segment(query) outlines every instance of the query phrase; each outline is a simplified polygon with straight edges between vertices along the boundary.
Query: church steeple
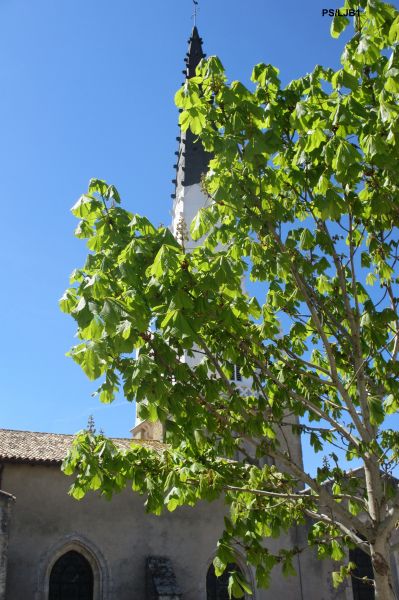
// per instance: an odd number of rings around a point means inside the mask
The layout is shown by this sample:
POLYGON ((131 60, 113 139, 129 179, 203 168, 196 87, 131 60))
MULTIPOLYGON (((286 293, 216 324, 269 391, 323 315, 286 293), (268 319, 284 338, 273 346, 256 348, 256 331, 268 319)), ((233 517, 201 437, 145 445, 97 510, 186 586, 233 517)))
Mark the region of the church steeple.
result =
MULTIPOLYGON (((178 138, 179 146, 177 153, 178 158, 176 168, 175 190, 172 214, 172 222, 171 229, 176 238, 181 240, 183 236, 187 242, 189 228, 192 220, 200 208, 207 204, 208 199, 202 190, 200 184, 202 175, 206 172, 211 155, 204 150, 201 141, 189 130, 185 132, 181 131, 178 138)), ((194 76, 196 68, 201 60, 205 55, 202 49, 202 40, 199 35, 197 27, 195 25, 189 40, 189 45, 185 60, 186 66, 184 72, 186 80, 194 76)), ((153 422, 141 419, 138 412, 135 426, 131 431, 134 439, 150 439, 163 441, 164 435, 164 426, 159 421, 153 422)), ((194 242, 190 240, 190 247, 195 246, 194 242)))
MULTIPOLYGON (((174 201, 172 220, 172 232, 177 235, 183 219, 187 229, 199 208, 204 205, 206 199, 200 189, 201 176, 206 172, 211 155, 205 151, 198 137, 189 130, 182 132, 178 138, 179 146, 177 153, 178 159, 176 165, 175 192, 172 196, 174 201), (198 189, 194 195, 193 185, 198 189)), ((185 60, 186 66, 184 72, 186 80, 195 76, 196 67, 205 55, 202 48, 202 39, 199 35, 197 27, 195 25, 188 41, 189 45, 185 60)))
POLYGON ((195 70, 199 63, 201 59, 205 57, 202 48, 202 38, 200 38, 197 27, 194 25, 191 36, 189 39, 189 48, 187 53, 185 62, 187 63, 187 67, 186 76, 188 78, 195 76, 195 70))

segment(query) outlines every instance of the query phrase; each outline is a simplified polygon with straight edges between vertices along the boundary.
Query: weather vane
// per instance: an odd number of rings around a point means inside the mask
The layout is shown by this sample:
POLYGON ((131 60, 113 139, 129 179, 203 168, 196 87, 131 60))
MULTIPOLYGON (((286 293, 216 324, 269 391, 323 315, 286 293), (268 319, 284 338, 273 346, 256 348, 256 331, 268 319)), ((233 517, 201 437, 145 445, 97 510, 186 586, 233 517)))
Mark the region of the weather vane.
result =
POLYGON ((198 6, 199 2, 198 0, 193 0, 194 10, 193 16, 194 22, 194 26, 196 26, 197 22, 197 17, 199 10, 198 6))

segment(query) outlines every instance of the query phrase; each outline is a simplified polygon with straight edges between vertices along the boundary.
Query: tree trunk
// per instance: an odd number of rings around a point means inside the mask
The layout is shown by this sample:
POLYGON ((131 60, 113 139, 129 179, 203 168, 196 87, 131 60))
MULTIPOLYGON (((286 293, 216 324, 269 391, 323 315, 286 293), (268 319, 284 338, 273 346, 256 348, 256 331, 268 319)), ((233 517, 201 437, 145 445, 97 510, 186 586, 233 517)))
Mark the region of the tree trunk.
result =
POLYGON ((393 589, 389 547, 387 540, 377 540, 375 544, 370 544, 371 553, 371 557, 374 574, 375 588, 375 600, 396 600, 396 596, 393 589))

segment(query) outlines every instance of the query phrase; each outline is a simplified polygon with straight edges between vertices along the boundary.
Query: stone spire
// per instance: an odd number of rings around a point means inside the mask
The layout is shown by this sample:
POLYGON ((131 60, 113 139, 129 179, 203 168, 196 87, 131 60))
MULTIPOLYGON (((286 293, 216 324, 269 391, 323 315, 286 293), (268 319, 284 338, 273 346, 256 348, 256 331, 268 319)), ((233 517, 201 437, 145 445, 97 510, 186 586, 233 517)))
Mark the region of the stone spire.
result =
MULTIPOLYGON (((202 175, 206 172, 211 155, 204 150, 200 141, 189 131, 181 132, 178 138, 179 147, 176 153, 178 158, 176 164, 175 193, 171 195, 174 199, 172 214, 172 222, 171 229, 176 238, 183 243, 189 242, 190 246, 195 244, 189 238, 189 228, 192 220, 200 208, 207 204, 207 197, 203 192, 200 184, 202 175)), ((205 55, 202 49, 202 40, 199 35, 197 27, 195 25, 188 41, 189 45, 185 60, 186 66, 184 72, 186 80, 194 76, 196 68, 201 60, 205 55)), ((135 426, 131 431, 134 438, 158 440, 162 442, 164 435, 164 427, 159 421, 153 422, 142 420, 137 413, 135 426)))
POLYGON ((200 38, 197 27, 194 25, 191 36, 188 40, 189 46, 187 54, 187 59, 184 61, 187 63, 186 76, 188 78, 195 76, 195 72, 196 68, 201 60, 205 55, 202 49, 202 44, 203 40, 200 38))
MULTIPOLYGON (((183 221, 187 230, 198 209, 202 207, 206 201, 204 194, 200 191, 200 183, 202 175, 206 172, 211 155, 205 151, 200 140, 188 129, 186 132, 181 131, 180 135, 177 139, 180 145, 177 152, 176 177, 173 181, 175 184, 174 202, 172 214, 172 230, 175 236, 179 237, 179 228, 182 229, 183 221)), ((202 48, 202 39, 199 35, 197 27, 194 26, 189 42, 188 52, 185 59, 186 67, 183 72, 187 80, 195 76, 196 67, 205 55, 202 48)))

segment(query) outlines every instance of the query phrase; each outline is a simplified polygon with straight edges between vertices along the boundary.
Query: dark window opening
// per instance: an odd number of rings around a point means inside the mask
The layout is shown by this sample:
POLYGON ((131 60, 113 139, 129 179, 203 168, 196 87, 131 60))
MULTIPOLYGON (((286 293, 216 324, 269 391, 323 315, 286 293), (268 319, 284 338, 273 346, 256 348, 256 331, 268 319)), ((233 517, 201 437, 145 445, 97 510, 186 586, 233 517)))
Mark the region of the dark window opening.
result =
POLYGON ((356 568, 353 572, 352 581, 353 596, 354 600, 374 600, 375 598, 373 586, 360 580, 361 578, 366 577, 373 580, 374 578, 373 570, 370 556, 364 552, 359 547, 349 551, 349 557, 350 561, 356 564, 356 568))
POLYGON ((231 378, 230 376, 231 381, 235 381, 239 382, 242 381, 242 375, 239 367, 238 366, 233 364, 234 363, 229 363, 229 369, 231 372, 231 378))
POLYGON ((93 574, 91 566, 84 556, 75 551, 69 551, 59 558, 53 566, 50 577, 49 590, 49 600, 93 600, 93 574))
POLYGON ((226 568, 223 574, 219 577, 216 576, 213 563, 208 569, 206 581, 207 600, 229 600, 228 587, 228 583, 231 571, 236 571, 242 573, 236 563, 229 563, 226 568))

